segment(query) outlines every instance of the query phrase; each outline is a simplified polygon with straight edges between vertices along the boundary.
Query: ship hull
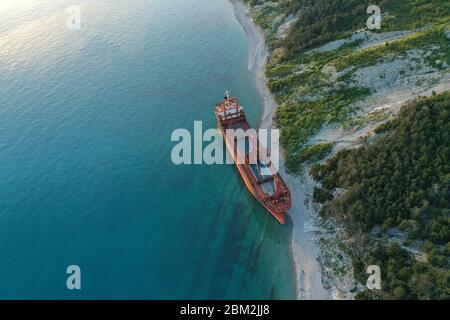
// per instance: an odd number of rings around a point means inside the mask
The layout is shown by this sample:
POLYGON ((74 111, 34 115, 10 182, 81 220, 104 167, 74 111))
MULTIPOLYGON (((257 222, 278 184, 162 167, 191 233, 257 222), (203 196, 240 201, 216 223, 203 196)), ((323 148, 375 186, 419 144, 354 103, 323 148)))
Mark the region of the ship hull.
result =
POLYGON ((238 164, 238 156, 234 149, 234 144, 226 138, 225 131, 223 127, 219 123, 218 128, 225 142, 227 149, 230 153, 241 177, 248 190, 253 196, 266 210, 270 212, 277 221, 281 224, 286 224, 285 213, 268 207, 265 203, 264 200, 258 192, 253 185, 251 176, 249 175, 250 167, 246 164, 238 164))
POLYGON ((257 201, 280 223, 285 224, 285 213, 291 208, 291 199, 289 190, 279 174, 277 168, 273 164, 265 149, 260 145, 258 137, 255 131, 251 129, 246 119, 243 107, 239 105, 237 97, 230 98, 227 91, 224 98, 215 108, 215 113, 218 123, 218 128, 226 144, 227 149, 232 156, 234 162, 247 188, 257 201))

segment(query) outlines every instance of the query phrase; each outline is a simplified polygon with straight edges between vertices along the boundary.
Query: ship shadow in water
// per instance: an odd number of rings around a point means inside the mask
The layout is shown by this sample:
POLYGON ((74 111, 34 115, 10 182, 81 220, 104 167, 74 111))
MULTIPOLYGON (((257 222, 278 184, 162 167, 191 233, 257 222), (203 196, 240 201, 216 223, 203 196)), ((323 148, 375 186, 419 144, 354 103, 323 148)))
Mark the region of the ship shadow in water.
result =
POLYGON ((292 221, 288 216, 286 224, 282 225, 263 207, 257 202, 245 186, 235 165, 230 165, 233 175, 230 180, 236 179, 236 185, 240 187, 233 199, 225 198, 220 201, 219 208, 210 224, 206 237, 213 240, 209 243, 204 244, 201 250, 200 263, 197 265, 195 275, 192 279, 188 296, 197 299, 291 299, 295 298, 295 281, 293 276, 295 271, 292 264, 292 256, 289 249, 292 230, 292 221), (286 289, 286 283, 293 285, 286 289))

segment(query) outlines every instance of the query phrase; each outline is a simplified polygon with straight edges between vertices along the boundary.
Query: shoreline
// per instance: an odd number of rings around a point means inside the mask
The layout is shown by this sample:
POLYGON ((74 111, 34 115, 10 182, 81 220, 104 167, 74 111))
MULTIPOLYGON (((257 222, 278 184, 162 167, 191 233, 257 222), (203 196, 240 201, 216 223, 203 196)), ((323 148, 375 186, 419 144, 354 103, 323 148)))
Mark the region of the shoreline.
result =
MULTIPOLYGON (((283 159, 281 159, 280 168, 280 173, 291 191, 292 207, 288 214, 292 221, 292 232, 290 246, 295 283, 296 299, 332 299, 332 293, 323 287, 322 270, 318 259, 320 254, 319 248, 314 242, 312 233, 305 227, 314 223, 310 206, 312 202, 311 191, 313 187, 312 181, 305 177, 305 179, 287 173, 283 159)), ((265 69, 269 54, 265 44, 265 38, 263 30, 253 22, 248 13, 248 7, 240 0, 229 0, 233 6, 236 18, 242 27, 247 37, 249 50, 248 63, 248 70, 254 75, 257 88, 262 100, 263 108, 259 126, 263 128, 272 128, 274 113, 278 105, 268 87, 265 69)))
POLYGON ((278 106, 272 94, 267 86, 268 81, 265 74, 265 69, 268 56, 268 51, 266 47, 264 32, 258 25, 254 24, 248 13, 248 7, 240 0, 229 0, 233 6, 237 20, 245 32, 248 42, 248 70, 254 75, 257 88, 262 100, 263 108, 259 126, 262 128, 271 128, 273 124, 273 116, 274 112, 278 106))

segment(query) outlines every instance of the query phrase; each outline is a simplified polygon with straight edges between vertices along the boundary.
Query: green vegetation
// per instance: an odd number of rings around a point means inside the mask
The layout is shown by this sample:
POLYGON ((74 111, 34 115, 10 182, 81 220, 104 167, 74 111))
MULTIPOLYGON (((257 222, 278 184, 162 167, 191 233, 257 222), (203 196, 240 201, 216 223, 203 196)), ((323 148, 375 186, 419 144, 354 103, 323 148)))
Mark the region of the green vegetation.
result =
POLYGON ((365 290, 357 295, 357 299, 450 299, 450 272, 448 268, 448 257, 450 254, 450 245, 440 246, 439 249, 432 249, 426 252, 428 256, 428 262, 416 260, 410 253, 395 243, 384 241, 379 241, 378 243, 370 245, 353 257, 353 263, 357 279, 364 284, 367 279, 367 275, 364 271, 368 265, 377 265, 381 268, 382 284, 382 290, 365 290), (442 264, 437 264, 429 258, 437 250, 439 250, 439 258, 446 261, 446 266, 442 267, 442 264))
MULTIPOLYGON (((349 41, 333 50, 322 52, 303 52, 305 50, 337 37, 337 32, 327 35, 322 39, 309 29, 313 43, 300 47, 304 49, 287 57, 276 50, 289 48, 285 41, 278 42, 266 69, 269 89, 273 92, 279 105, 276 124, 281 130, 281 142, 287 153, 287 168, 293 172, 298 172, 307 158, 301 156, 307 151, 309 139, 325 125, 341 124, 344 129, 355 129, 371 122, 383 121, 388 115, 380 112, 364 116, 353 117, 359 110, 356 104, 373 93, 369 88, 364 88, 352 79, 354 72, 361 68, 407 56, 409 50, 420 49, 428 53, 424 58, 428 65, 437 69, 446 70, 450 64, 450 40, 446 34, 448 27, 448 18, 443 13, 447 8, 442 1, 433 1, 435 11, 432 15, 424 16, 420 20, 423 24, 434 22, 434 25, 429 25, 421 31, 413 32, 390 42, 360 50, 360 41, 349 41)), ((269 38, 273 39, 274 23, 268 25, 270 21, 279 20, 279 14, 295 12, 309 1, 292 1, 288 3, 278 0, 276 5, 264 6, 257 16, 265 21, 264 27, 268 29, 269 38)), ((364 7, 361 1, 346 1, 342 7, 340 1, 325 1, 302 10, 306 14, 315 7, 314 23, 322 24, 324 20, 315 18, 320 10, 320 16, 327 16, 327 10, 344 11, 342 18, 358 13, 364 7), (347 10, 350 6, 355 10, 347 10)), ((394 10, 390 11, 384 19, 389 28, 394 29, 398 25, 413 24, 409 19, 400 21, 389 19, 396 12, 413 10, 416 14, 429 11, 428 2, 418 1, 413 9, 406 1, 398 1, 394 10)), ((286 39, 292 39, 292 33, 299 32, 301 37, 306 36, 303 28, 310 28, 301 18, 286 39)), ((341 30, 354 31, 356 27, 344 24, 341 30)), ((392 1, 382 1, 379 5, 394 6, 392 1)), ((364 11, 361 15, 365 22, 367 15, 364 11)), ((406 71, 399 70, 400 75, 406 71)), ((388 27, 384 25, 383 32, 388 27)), ((335 21, 340 19, 337 15, 335 21)))
POLYGON ((331 65, 339 58, 355 51, 359 43, 358 41, 353 41, 342 46, 338 49, 326 52, 306 54, 300 56, 288 63, 279 63, 276 59, 272 59, 267 66, 266 73, 269 79, 268 87, 274 92, 277 98, 280 103, 284 102, 292 95, 296 95, 296 89, 300 86, 305 87, 308 93, 313 93, 315 89, 322 89, 329 81, 329 76, 323 73, 322 70, 326 65, 331 65))
POLYGON ((377 240, 362 240, 355 245, 354 268, 360 279, 366 278, 365 269, 369 264, 378 264, 384 271, 384 288, 377 293, 367 291, 361 294, 359 298, 450 298, 449 273, 450 234, 450 93, 445 93, 426 99, 421 99, 402 108, 398 117, 381 126, 376 132, 383 134, 374 142, 357 149, 340 151, 323 165, 315 164, 310 171, 313 177, 322 183, 322 189, 315 190, 314 199, 319 202, 324 202, 321 212, 322 216, 335 219, 346 226, 351 234, 366 233, 376 226, 380 226, 382 231, 392 228, 397 228, 405 233, 407 242, 418 240, 426 242, 422 247, 427 255, 426 261, 416 261, 409 252, 385 239, 377 240), (329 196, 335 189, 344 190, 341 195, 331 200, 329 196))
POLYGON ((303 8, 299 16, 299 20, 290 31, 288 36, 282 45, 286 47, 287 51, 287 59, 291 58, 306 50, 314 48, 329 41, 345 37, 352 31, 363 27, 367 17, 366 11, 368 2, 360 0, 344 0, 324 1, 304 0, 302 1, 293 1, 298 5, 298 9, 303 8))
MULTIPOLYGON (((429 99, 422 99, 413 104, 403 108, 399 116, 383 127, 389 126, 390 130, 373 143, 354 150, 343 150, 323 165, 315 165, 311 172, 316 179, 322 182, 322 186, 327 189, 344 188, 347 192, 337 207, 324 208, 324 212, 345 209, 347 219, 350 223, 359 222, 366 229, 382 223, 386 228, 397 226, 411 218, 418 217, 428 210, 437 210, 433 217, 444 217, 450 203, 442 200, 448 200, 448 185, 450 179, 450 94, 442 94, 429 99)), ((450 228, 436 233, 443 239, 450 235, 450 228)), ((427 226, 419 224, 415 227, 417 232, 426 230, 427 226)), ((444 226, 446 219, 437 221, 436 225, 444 226)), ((426 219, 428 227, 430 221, 426 219)))
MULTIPOLYGON (((401 54, 405 54, 407 50, 415 49, 419 48, 426 49, 438 44, 444 50, 432 50, 432 54, 427 57, 428 61, 431 65, 438 59, 450 66, 450 40, 445 33, 445 26, 440 25, 435 27, 403 37, 398 40, 382 45, 371 47, 367 49, 355 51, 332 62, 336 68, 338 72, 350 68, 356 69, 362 67, 372 66, 376 64, 381 60, 386 61, 392 60, 396 58, 401 54)), ((443 67, 442 63, 435 67, 443 67)))
POLYGON ((313 201, 319 203, 323 203, 326 201, 328 201, 333 200, 333 196, 332 193, 325 189, 316 187, 314 188, 313 197, 313 201))
POLYGON ((346 129, 359 127, 369 122, 382 121, 387 115, 381 112, 377 112, 370 115, 353 119, 352 114, 358 110, 354 107, 356 102, 360 101, 372 93, 366 88, 358 87, 353 84, 351 78, 352 74, 357 68, 370 66, 380 62, 395 58, 413 48, 423 48, 431 53, 426 58, 431 66, 441 67, 445 64, 450 66, 450 39, 445 35, 443 26, 437 26, 404 37, 387 45, 373 47, 363 50, 355 50, 359 43, 355 41, 346 44, 337 49, 327 52, 305 54, 297 57, 294 61, 280 64, 272 61, 267 68, 267 74, 270 80, 268 84, 280 105, 277 111, 277 125, 281 130, 281 141, 287 153, 287 164, 289 169, 295 172, 299 170, 303 161, 302 153, 309 138, 320 130, 326 124, 340 123, 346 129), (327 66, 333 66, 339 71, 350 70, 340 75, 334 83, 322 69, 327 66), (442 50, 435 48, 436 44, 441 44, 442 50), (297 71, 299 65, 305 67, 301 71, 297 71), (313 100, 304 98, 309 96, 314 96, 313 100), (440 64, 435 63, 440 60, 440 64))
MULTIPOLYGON (((398 61, 397 79, 400 84, 414 82, 416 88, 438 84, 435 74, 445 75, 450 69, 450 4, 448 0, 378 0, 370 4, 377 4, 382 10, 381 30, 373 30, 368 40, 353 40, 349 37, 359 30, 364 29, 369 16, 366 12, 369 2, 361 0, 244 0, 254 7, 252 13, 256 23, 263 27, 271 54, 266 70, 268 85, 280 106, 276 114, 276 124, 281 130, 281 142, 287 154, 287 169, 298 173, 305 162, 310 164, 328 157, 334 144, 310 144, 311 138, 325 126, 341 126, 346 130, 357 130, 369 123, 375 124, 386 120, 393 115, 388 109, 365 113, 365 103, 373 103, 369 97, 392 83, 383 84, 385 63, 398 61), (385 42, 370 45, 374 34, 389 31, 409 31, 385 42), (375 74, 376 86, 360 79, 367 67, 380 66, 379 75, 376 68, 370 68, 367 74, 375 74), (280 36, 280 26, 293 17, 297 18, 284 36, 280 36), (327 51, 313 50, 331 41, 345 39, 327 51)), ((398 117, 379 126, 373 136, 360 137, 364 145, 358 149, 341 151, 323 165, 313 164, 311 174, 323 184, 314 189, 313 200, 323 204, 321 215, 345 226, 353 240, 345 252, 352 260, 356 278, 363 284, 367 280, 366 267, 371 264, 378 264, 382 271, 382 290, 360 292, 357 298, 410 299, 450 299, 449 279, 450 233, 450 183, 449 94, 435 95, 430 99, 420 100, 402 109, 398 117), (394 241, 386 235, 391 229, 399 230, 406 238, 394 241), (424 256, 415 256, 410 249, 411 244, 420 248, 424 256), (375 226, 381 231, 374 234, 375 226)))
POLYGON ((323 143, 321 144, 317 144, 309 146, 303 149, 299 157, 301 162, 315 162, 323 159, 327 156, 328 156, 331 151, 333 147, 333 143, 323 143))
POLYGON ((352 88, 335 91, 325 98, 313 101, 305 101, 298 104, 283 104, 277 110, 277 125, 282 128, 280 138, 280 140, 287 153, 287 166, 292 170, 299 171, 301 162, 308 159, 304 159, 304 152, 308 153, 308 149, 304 149, 309 138, 319 130, 324 124, 340 122, 344 121, 353 110, 350 107, 352 103, 369 94, 368 89, 352 88))
POLYGON ((382 110, 377 110, 367 114, 356 117, 350 119, 344 123, 343 122, 343 127, 346 129, 354 128, 357 129, 361 128, 364 124, 371 123, 378 123, 385 120, 389 117, 390 113, 388 111, 382 110))
MULTIPOLYGON (((368 16, 366 12, 368 5, 366 0, 330 0, 326 1, 304 0, 287 1, 283 0, 273 1, 277 6, 266 6, 258 15, 256 21, 269 31, 274 29, 274 18, 280 16, 286 16, 290 14, 298 15, 298 20, 290 30, 288 35, 284 40, 274 41, 273 36, 270 42, 274 47, 282 47, 286 48, 285 60, 290 60, 305 51, 319 46, 330 41, 347 37, 354 31, 365 27, 368 16)), ((382 24, 383 31, 416 29, 427 25, 448 22, 450 15, 450 6, 447 0, 380 0, 373 3, 380 7, 383 15, 382 24)), ((253 6, 264 3, 267 1, 257 0, 247 0, 253 6)))

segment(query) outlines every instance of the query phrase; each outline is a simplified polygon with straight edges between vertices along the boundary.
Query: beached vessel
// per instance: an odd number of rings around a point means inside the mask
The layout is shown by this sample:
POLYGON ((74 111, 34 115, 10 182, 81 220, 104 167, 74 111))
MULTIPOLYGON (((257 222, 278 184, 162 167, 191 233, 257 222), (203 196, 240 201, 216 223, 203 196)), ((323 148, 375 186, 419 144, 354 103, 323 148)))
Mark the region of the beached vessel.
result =
POLYGON ((243 107, 238 104, 238 99, 234 97, 230 98, 227 91, 223 100, 215 107, 215 113, 218 123, 218 128, 225 141, 228 150, 232 156, 235 164, 247 188, 250 192, 260 203, 265 208, 282 224, 286 223, 285 215, 291 206, 291 199, 289 190, 267 155, 266 151, 261 145, 256 135, 251 135, 251 128, 246 119, 243 107), (238 129, 241 129, 248 133, 243 136, 239 136, 235 134, 227 134, 227 129, 229 133, 238 129), (238 141, 241 139, 246 139, 243 141, 238 141))

